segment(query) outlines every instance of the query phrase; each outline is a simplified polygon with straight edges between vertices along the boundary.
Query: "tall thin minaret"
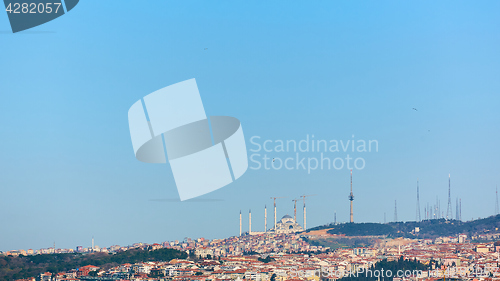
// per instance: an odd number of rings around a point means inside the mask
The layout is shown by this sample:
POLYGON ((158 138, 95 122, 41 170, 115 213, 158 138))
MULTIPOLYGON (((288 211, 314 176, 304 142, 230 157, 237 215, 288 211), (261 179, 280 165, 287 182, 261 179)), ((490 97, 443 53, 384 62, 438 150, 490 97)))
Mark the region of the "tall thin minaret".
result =
POLYGON ((94 238, 92 235, 92 253, 94 250, 94 238))
POLYGON ((251 235, 252 231, 251 230, 251 225, 252 227, 251 223, 252 225, 251 216, 251 208, 249 211, 249 235, 251 235))
POLYGON ((307 230, 306 225, 306 212, 305 197, 304 199, 303 207, 304 219, 304 230, 307 230))
POLYGON ((334 213, 334 225, 338 224, 337 223, 336 210, 334 213))
POLYGON ((294 202, 294 222, 298 221, 296 219, 296 204, 298 200, 296 199, 291 200, 294 202))
POLYGON ((276 203, 274 199, 274 231, 276 232, 277 221, 276 212, 276 203))
POLYGON ((265 213, 264 213, 265 227, 264 232, 267 232, 267 207, 265 204, 265 213))
POLYGON ((350 222, 353 223, 353 202, 354 198, 352 190, 352 171, 351 169, 350 184, 350 189, 351 191, 349 197, 348 196, 350 203, 350 222))
POLYGON ((239 236, 243 235, 242 234, 242 216, 241 211, 240 209, 239 220, 239 236))

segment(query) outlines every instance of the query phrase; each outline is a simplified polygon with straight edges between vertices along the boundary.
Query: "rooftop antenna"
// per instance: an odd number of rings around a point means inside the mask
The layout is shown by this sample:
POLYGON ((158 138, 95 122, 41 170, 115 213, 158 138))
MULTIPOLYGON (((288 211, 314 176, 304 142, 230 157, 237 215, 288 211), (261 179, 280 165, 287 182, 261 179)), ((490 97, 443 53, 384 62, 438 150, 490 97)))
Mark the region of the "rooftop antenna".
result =
POLYGON ((304 230, 307 230, 306 225, 306 207, 305 200, 306 202, 306 197, 315 196, 317 195, 315 194, 313 195, 303 195, 299 197, 303 198, 303 210, 304 218, 303 216, 304 222, 304 230))
POLYGON ((417 177, 417 199, 416 216, 416 221, 419 222, 421 221, 420 213, 420 209, 419 194, 419 181, 417 177))
POLYGON ((452 211, 451 194, 451 176, 449 173, 449 181, 448 198, 448 203, 446 216, 446 220, 452 219, 452 211))
POLYGON ((352 171, 351 169, 350 180, 350 196, 349 194, 348 198, 350 202, 350 223, 353 223, 353 202, 354 198, 352 190, 352 171))

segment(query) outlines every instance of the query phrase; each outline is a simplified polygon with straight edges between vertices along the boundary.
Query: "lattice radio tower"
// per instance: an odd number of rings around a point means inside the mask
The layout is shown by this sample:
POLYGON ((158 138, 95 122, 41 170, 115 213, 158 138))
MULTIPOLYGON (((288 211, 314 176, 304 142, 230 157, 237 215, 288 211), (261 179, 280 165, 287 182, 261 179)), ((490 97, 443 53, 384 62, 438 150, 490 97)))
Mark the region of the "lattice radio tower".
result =
POLYGON ((352 171, 351 169, 350 182, 350 196, 349 194, 348 198, 350 202, 350 223, 353 223, 353 202, 354 198, 352 190, 352 171))
POLYGON ((446 217, 447 220, 452 219, 452 212, 451 195, 451 176, 449 173, 449 181, 448 198, 448 203, 446 217))

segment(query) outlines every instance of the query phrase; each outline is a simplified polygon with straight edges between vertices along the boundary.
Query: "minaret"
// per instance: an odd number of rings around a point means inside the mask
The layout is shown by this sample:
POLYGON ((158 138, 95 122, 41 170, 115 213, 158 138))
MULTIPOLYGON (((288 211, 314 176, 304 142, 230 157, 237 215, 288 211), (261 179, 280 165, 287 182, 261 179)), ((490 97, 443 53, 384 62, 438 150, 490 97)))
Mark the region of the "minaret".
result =
POLYGON ((274 200, 274 231, 276 232, 277 221, 276 212, 276 203, 274 200))
POLYGON ((296 199, 291 200, 294 202, 294 221, 296 222, 297 221, 296 218, 296 204, 298 200, 296 199))
POLYGON ((249 211, 249 234, 250 236, 252 231, 251 230, 251 222, 252 224, 251 219, 251 208, 249 211))
POLYGON ((337 224, 336 211, 334 213, 334 225, 336 225, 337 224))
POLYGON ((265 204, 265 211, 264 215, 266 216, 264 216, 265 222, 265 227, 264 232, 267 232, 267 207, 265 204))
POLYGON ((304 230, 307 230, 306 225, 306 212, 305 197, 304 199, 303 211, 304 215, 304 230))
POLYGON ((94 250, 94 238, 92 235, 92 253, 94 250))
POLYGON ((348 196, 350 203, 350 222, 353 223, 353 202, 354 198, 352 190, 352 169, 351 172, 350 190, 351 190, 349 197, 348 196))
POLYGON ((239 236, 241 236, 242 232, 242 216, 241 211, 240 209, 239 220, 239 236))

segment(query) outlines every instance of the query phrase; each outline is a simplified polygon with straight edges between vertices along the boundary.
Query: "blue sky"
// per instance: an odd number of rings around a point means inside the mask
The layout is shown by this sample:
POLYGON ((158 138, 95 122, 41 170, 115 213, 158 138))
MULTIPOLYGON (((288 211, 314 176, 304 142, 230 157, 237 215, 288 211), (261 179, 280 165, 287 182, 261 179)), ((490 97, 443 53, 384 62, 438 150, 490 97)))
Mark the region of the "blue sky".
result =
MULTIPOLYGON (((284 170, 249 170, 238 181, 200 198, 210 200, 191 202, 172 202, 178 195, 169 165, 145 164, 135 159, 128 130, 127 111, 132 104, 151 92, 180 81, 196 78, 207 115, 235 116, 241 121, 249 150, 252 135, 271 140, 301 140, 312 134, 316 139, 337 140, 361 139, 379 141, 379 152, 353 154, 366 160, 366 168, 354 172, 355 222, 382 222, 386 211, 388 222, 394 218, 394 200, 398 200, 398 219, 415 220, 416 179, 420 179, 421 216, 426 202, 434 203, 438 195, 442 210, 446 211, 448 176, 451 172, 453 212, 456 197, 462 198, 462 216, 465 220, 492 215, 495 209, 495 185, 499 182, 500 58, 500 2, 496 1, 218 1, 82 1, 65 16, 27 31, 12 35, 6 13, 0 13, 0 120, 2 153, 0 157, 0 250, 51 247, 55 240, 57 248, 89 247, 93 235, 98 246, 126 245, 138 242, 152 243, 191 237, 221 238, 238 234, 238 212, 253 209, 253 230, 263 230, 263 205, 272 206, 271 196, 289 196, 278 201, 278 217, 293 213, 293 199, 303 194, 319 194, 308 199, 308 227, 332 222, 335 210, 339 221, 348 221, 349 170, 292 171, 284 170)), ((268 226, 272 224, 272 210, 268 208, 268 226)))

